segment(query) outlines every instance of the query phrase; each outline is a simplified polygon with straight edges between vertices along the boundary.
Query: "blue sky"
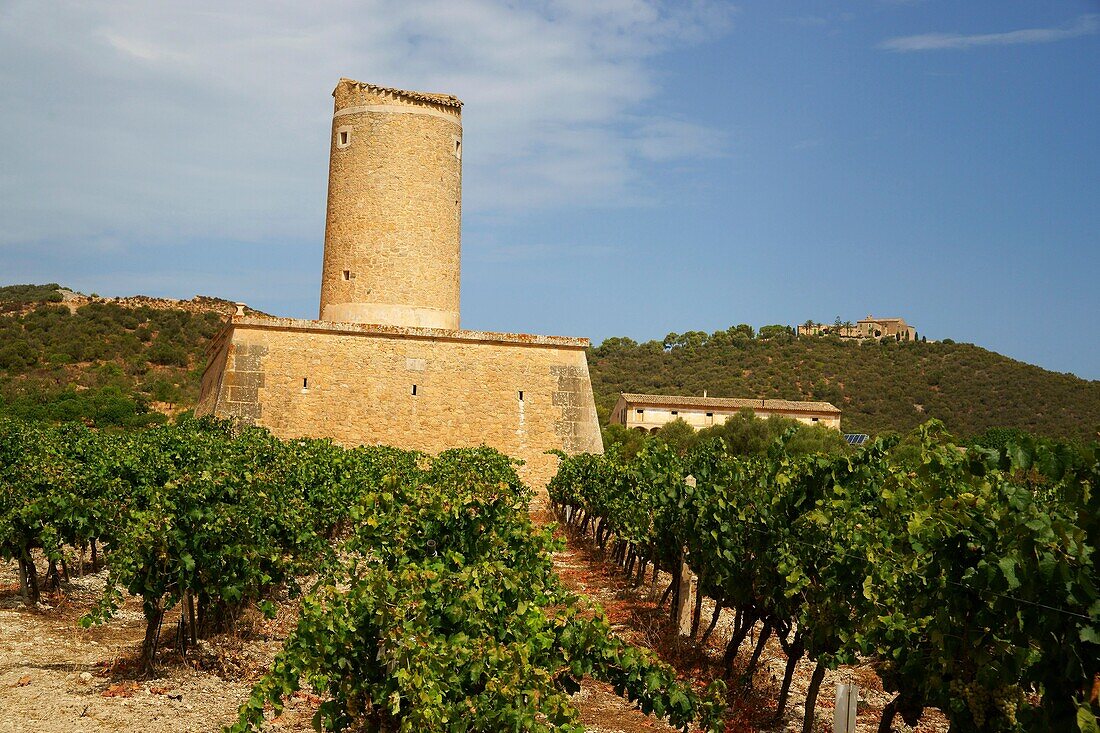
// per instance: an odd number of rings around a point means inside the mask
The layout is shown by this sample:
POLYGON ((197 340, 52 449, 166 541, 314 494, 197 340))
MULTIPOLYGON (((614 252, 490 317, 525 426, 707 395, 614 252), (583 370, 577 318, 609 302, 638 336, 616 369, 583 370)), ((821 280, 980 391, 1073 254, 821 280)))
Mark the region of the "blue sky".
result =
POLYGON ((649 340, 675 331, 900 315, 930 338, 968 341, 1044 367, 1100 380, 1100 294, 1100 3, 1094 1, 856 0, 849 2, 659 2, 652 0, 493 2, 140 3, 0 1, 0 283, 55 281, 104 295, 219 295, 285 316, 316 317, 323 234, 331 90, 339 76, 456 95, 464 100, 463 326, 472 328, 649 340))

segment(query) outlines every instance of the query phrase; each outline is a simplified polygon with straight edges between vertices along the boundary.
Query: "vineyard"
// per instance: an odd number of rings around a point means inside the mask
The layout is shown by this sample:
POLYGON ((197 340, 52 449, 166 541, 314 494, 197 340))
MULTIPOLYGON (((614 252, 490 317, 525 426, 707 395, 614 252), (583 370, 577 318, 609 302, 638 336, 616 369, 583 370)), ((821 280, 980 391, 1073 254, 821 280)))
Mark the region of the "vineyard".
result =
POLYGON ((749 676, 770 636, 777 638, 789 661, 776 705, 779 716, 787 704, 793 669, 804 656, 816 663, 807 695, 804 731, 812 730, 814 704, 825 670, 865 660, 895 698, 885 707, 879 731, 888 732, 897 716, 914 726, 926 707, 938 708, 950 719, 951 731, 1094 731, 1100 670, 1100 599, 1096 576, 1100 463, 1064 446, 1024 441, 999 451, 959 448, 932 422, 921 428, 919 445, 893 451, 895 443, 879 441, 848 457, 790 456, 779 439, 766 457, 730 456, 721 441, 709 441, 684 455, 652 443, 630 461, 611 456, 566 456, 548 490, 562 520, 588 534, 638 583, 649 569, 666 571, 672 579, 664 595, 677 607, 685 571, 699 578, 691 634, 704 646, 724 608, 734 615, 734 626, 724 654, 725 677, 752 629, 761 629, 749 662, 749 676), (715 601, 711 622, 701 619, 703 595, 715 601))
POLYGON ((54 428, 0 420, 0 560, 18 563, 21 595, 32 608, 43 591, 99 559, 108 565, 106 590, 82 624, 109 623, 128 594, 139 598, 147 629, 140 656, 141 673, 154 675, 167 611, 178 608, 176 638, 186 646, 225 629, 249 605, 273 614, 276 590, 301 593, 299 620, 267 675, 257 683, 233 730, 256 730, 301 688, 323 697, 315 723, 331 730, 582 731, 571 696, 586 678, 606 682, 646 712, 682 728, 721 729, 722 683, 702 692, 677 679, 675 671, 647 651, 627 645, 613 634, 601 611, 564 589, 553 571, 550 554, 556 544, 548 529, 533 526, 527 510, 531 493, 519 482, 510 459, 488 449, 453 450, 434 457, 388 448, 344 449, 322 440, 278 441, 264 431, 185 419, 178 424, 119 434, 70 425, 54 428), (48 565, 41 577, 35 559, 48 565))
POLYGON ((19 591, 29 608, 65 578, 106 562, 106 586, 81 624, 109 624, 128 598, 139 598, 146 631, 136 666, 140 677, 157 674, 158 646, 173 623, 177 650, 227 630, 247 607, 273 616, 278 598, 298 596, 297 624, 243 706, 233 731, 261 730, 296 695, 317 694, 316 725, 329 730, 582 731, 572 696, 587 679, 603 681, 643 711, 685 730, 722 730, 727 688, 751 676, 769 639, 786 653, 786 672, 774 702, 776 721, 789 705, 792 675, 803 658, 813 662, 802 730, 813 731, 815 702, 826 670, 853 664, 870 665, 892 697, 879 728, 888 732, 897 717, 914 726, 926 707, 942 710, 954 731, 1095 731, 1097 681, 1100 677, 1100 601, 1096 573, 1099 458, 1050 442, 1023 442, 998 450, 958 447, 932 422, 904 446, 882 440, 846 456, 795 455, 779 437, 766 455, 732 456, 722 440, 706 441, 683 453, 655 441, 633 456, 565 455, 549 490, 554 509, 574 534, 587 535, 633 581, 669 582, 659 604, 683 610, 686 573, 697 578, 688 643, 705 647, 724 614, 720 679, 685 681, 651 652, 625 643, 596 606, 564 588, 550 559, 561 543, 529 517, 530 490, 519 482, 511 460, 487 448, 451 450, 434 457, 386 447, 341 448, 326 440, 279 441, 263 430, 185 419, 176 424, 120 433, 0 421, 0 559, 19 566, 19 591), (735 659, 747 644, 751 657, 735 680, 735 659))

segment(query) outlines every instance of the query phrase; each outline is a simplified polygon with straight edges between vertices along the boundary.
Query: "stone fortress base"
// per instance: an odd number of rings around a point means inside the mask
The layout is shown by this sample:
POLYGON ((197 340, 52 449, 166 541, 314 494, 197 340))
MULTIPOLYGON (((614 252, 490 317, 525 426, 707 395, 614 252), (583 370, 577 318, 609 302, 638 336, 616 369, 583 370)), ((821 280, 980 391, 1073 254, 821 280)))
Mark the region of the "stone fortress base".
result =
POLYGON ((603 451, 585 353, 588 339, 269 318, 235 315, 212 342, 196 414, 232 418, 269 428, 278 438, 328 437, 343 445, 383 444, 435 453, 448 448, 487 445, 526 462, 519 470, 522 479, 541 493, 557 469, 558 458, 545 452, 553 448, 569 453, 603 451))

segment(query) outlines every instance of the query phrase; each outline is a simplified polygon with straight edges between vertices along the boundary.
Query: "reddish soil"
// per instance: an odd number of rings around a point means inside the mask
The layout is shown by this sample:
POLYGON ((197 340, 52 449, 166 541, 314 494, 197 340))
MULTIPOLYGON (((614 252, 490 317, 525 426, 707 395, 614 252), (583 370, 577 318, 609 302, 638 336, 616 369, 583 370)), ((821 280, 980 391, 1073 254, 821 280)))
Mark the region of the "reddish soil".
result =
MULTIPOLYGON (((661 572, 655 585, 648 570, 643 584, 636 587, 613 562, 607 560, 591 538, 557 527, 556 535, 567 540, 567 549, 555 555, 555 567, 566 586, 599 602, 618 633, 629 642, 652 649, 683 676, 701 686, 721 676, 721 658, 733 624, 733 613, 725 610, 705 649, 679 636, 672 623, 668 603, 658 610, 657 603, 671 579, 661 572)), ((796 668, 786 715, 776 721, 775 708, 787 658, 774 637, 766 645, 752 680, 741 680, 759 630, 758 626, 744 645, 734 665, 735 674, 731 677, 727 729, 728 733, 776 733, 802 730, 806 693, 815 664, 803 659, 796 668)), ((893 696, 883 691, 877 676, 869 666, 853 666, 827 672, 815 707, 815 730, 831 731, 836 689, 840 682, 854 683, 858 686, 857 733, 876 733, 883 708, 893 696)), ((928 710, 916 728, 908 728, 898 717, 893 725, 896 732, 942 733, 948 730, 947 719, 937 710, 928 710)), ((715 605, 708 599, 704 599, 702 618, 704 627, 711 617, 715 605)), ((545 523, 553 520, 549 512, 537 512, 536 520, 545 523)), ((623 731, 650 731, 648 727, 623 727, 623 731)))

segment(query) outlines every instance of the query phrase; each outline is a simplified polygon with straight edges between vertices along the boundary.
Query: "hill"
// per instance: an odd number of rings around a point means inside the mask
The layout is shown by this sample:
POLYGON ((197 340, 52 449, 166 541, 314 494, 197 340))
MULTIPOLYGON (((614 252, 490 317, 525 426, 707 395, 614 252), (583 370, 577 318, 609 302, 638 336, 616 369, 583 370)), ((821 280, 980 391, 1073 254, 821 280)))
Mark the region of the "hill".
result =
MULTIPOLYGON (((1093 440, 1100 425, 1100 383, 1041 369, 969 344, 841 341, 832 337, 794 338, 784 327, 764 327, 765 339, 745 325, 710 334, 694 331, 640 344, 628 338, 610 338, 590 351, 589 360, 598 411, 604 424, 620 391, 743 397, 826 400, 841 408, 843 431, 876 434, 906 431, 931 417, 942 419, 959 437, 972 437, 992 428, 1015 428, 1049 437, 1093 440)), ((157 422, 194 405, 205 360, 205 346, 235 307, 230 301, 208 297, 178 300, 145 297, 99 298, 51 284, 0 287, 0 414, 57 421, 77 419, 100 426, 131 426, 157 422)))
POLYGON ((931 418, 939 418, 959 437, 974 437, 992 428, 1014 428, 1050 437, 1084 440, 1094 439, 1100 426, 1100 381, 1089 381, 1016 361, 974 345, 954 343, 842 341, 834 337, 794 337, 780 327, 765 327, 766 339, 754 336, 751 327, 741 326, 712 334, 697 332, 671 334, 662 341, 639 343, 627 338, 609 338, 590 352, 590 368, 601 423, 605 423, 619 392, 682 394, 739 397, 829 401, 842 409, 842 430, 875 435, 906 431, 931 418))
POLYGON ((186 301, 139 296, 109 299, 85 295, 51 284, 0 287, 0 413, 31 419, 78 420, 99 426, 139 426, 157 422, 196 403, 200 376, 205 366, 205 346, 235 307, 230 301, 200 296, 186 301))

